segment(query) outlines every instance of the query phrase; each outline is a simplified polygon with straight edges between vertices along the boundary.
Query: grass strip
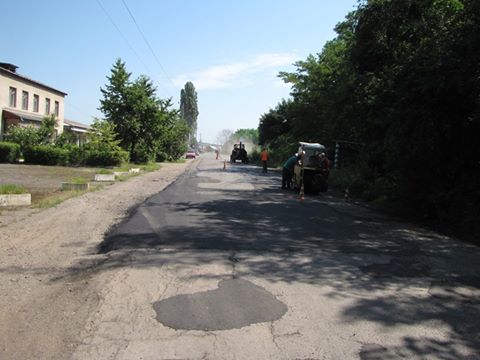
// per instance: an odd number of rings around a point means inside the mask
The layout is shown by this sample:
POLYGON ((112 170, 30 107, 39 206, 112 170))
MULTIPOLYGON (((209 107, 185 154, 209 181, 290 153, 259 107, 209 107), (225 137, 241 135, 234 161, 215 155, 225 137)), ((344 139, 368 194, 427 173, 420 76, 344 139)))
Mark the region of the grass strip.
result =
POLYGON ((0 185, 0 193, 1 195, 10 194, 23 194, 27 192, 25 187, 23 186, 12 184, 3 184, 5 185, 0 185))

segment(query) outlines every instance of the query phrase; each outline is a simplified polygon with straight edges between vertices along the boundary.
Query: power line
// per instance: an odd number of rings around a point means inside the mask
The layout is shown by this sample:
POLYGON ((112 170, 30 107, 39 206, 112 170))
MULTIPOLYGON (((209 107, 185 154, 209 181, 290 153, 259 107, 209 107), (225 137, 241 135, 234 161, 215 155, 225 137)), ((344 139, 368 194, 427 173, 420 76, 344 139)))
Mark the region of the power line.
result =
POLYGON ((97 3, 103 11, 109 20, 126 43, 131 50, 136 56, 139 61, 143 64, 149 73, 152 73, 146 64, 140 57, 128 40, 118 27, 100 1, 101 0, 96 0, 97 3))
POLYGON ((141 35, 144 41, 160 67, 162 71, 165 75, 174 88, 175 88, 175 85, 165 70, 146 37, 140 28, 135 18, 125 1, 126 0, 121 0, 129 14, 133 21, 137 29, 141 35))
MULTIPOLYGON (((106 16, 128 46, 130 49, 135 55, 142 65, 144 66, 148 73, 152 74, 153 73, 150 69, 135 50, 126 37, 122 32, 118 26, 116 24, 113 19, 105 8, 100 1, 101 0, 96 0, 97 3, 103 11, 106 16)), ((165 87, 162 82, 158 81, 158 79, 157 78, 157 82, 167 93, 168 91, 165 87)))

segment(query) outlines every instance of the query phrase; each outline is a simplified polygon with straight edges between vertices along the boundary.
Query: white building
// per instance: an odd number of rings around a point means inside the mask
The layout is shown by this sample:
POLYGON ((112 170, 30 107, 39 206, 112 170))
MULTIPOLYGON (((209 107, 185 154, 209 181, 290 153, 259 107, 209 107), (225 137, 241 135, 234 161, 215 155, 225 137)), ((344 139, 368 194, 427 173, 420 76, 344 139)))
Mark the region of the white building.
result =
POLYGON ((63 132, 64 128, 64 99, 67 94, 64 92, 19 74, 15 71, 18 67, 12 64, 4 63, 0 63, 0 140, 2 140, 10 125, 31 125, 38 126, 46 115, 54 114, 58 122, 56 129, 57 135, 63 132))
POLYGON ((80 146, 88 142, 87 135, 88 131, 90 130, 90 126, 74 121, 68 119, 64 119, 64 131, 66 132, 70 132, 74 134, 76 139, 76 144, 80 146))

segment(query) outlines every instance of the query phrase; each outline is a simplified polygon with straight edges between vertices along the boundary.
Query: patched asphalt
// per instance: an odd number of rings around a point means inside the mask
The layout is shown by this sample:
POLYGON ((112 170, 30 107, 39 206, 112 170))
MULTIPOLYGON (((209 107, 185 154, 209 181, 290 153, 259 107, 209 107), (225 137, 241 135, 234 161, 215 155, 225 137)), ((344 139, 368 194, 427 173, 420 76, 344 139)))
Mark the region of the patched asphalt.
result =
MULTIPOLYGON (((220 357, 234 350, 245 352, 245 358, 337 358, 369 360, 407 358, 437 358, 454 359, 478 353, 480 347, 479 332, 479 250, 442 236, 372 211, 327 194, 308 196, 302 202, 295 192, 279 190, 280 178, 276 173, 261 176, 259 168, 247 166, 229 166, 223 171, 221 163, 205 158, 174 183, 130 212, 130 216, 108 233, 98 250, 110 259, 102 266, 106 269, 125 266, 122 256, 134 254, 127 266, 159 272, 157 279, 146 278, 160 288, 145 304, 149 311, 143 318, 149 318, 155 310, 155 329, 174 342, 179 335, 183 341, 174 350, 188 358, 198 349, 198 358, 214 354, 220 357), (218 331, 200 338, 206 342, 201 349, 184 335, 172 330, 218 331), (191 341, 191 347, 185 350, 183 345, 191 341), (249 347, 252 342, 258 341, 257 347, 249 347), (207 341, 212 335, 216 341, 207 341)), ((165 349, 166 359, 173 354, 167 340, 156 349, 165 349)))
POLYGON ((217 289, 198 293, 174 296, 154 303, 153 307, 157 314, 156 319, 164 325, 177 330, 202 330, 207 331, 237 329, 257 323, 274 321, 280 319, 288 310, 286 305, 274 297, 271 293, 247 280, 239 279, 230 279, 220 281, 217 289))

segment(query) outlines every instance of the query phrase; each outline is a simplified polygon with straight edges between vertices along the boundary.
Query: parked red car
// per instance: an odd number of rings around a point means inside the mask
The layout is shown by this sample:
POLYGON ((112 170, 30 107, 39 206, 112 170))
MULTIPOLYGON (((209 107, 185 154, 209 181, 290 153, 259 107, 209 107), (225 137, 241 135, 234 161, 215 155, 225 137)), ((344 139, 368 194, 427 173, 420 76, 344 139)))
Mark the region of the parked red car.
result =
POLYGON ((196 159, 196 155, 197 156, 195 151, 193 150, 188 150, 186 154, 186 159, 196 159))

